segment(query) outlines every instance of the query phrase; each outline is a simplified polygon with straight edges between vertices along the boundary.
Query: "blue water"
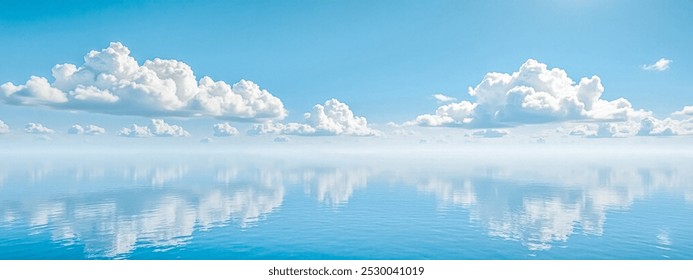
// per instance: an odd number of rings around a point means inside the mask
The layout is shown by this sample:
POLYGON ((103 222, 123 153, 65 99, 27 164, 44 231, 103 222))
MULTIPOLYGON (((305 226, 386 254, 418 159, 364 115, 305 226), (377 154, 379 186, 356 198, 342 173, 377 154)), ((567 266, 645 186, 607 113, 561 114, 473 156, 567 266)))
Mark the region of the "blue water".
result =
POLYGON ((0 259, 619 259, 693 259, 693 158, 657 160, 642 158, 580 160, 542 159, 508 161, 471 159, 462 157, 432 158, 386 158, 369 155, 332 157, 328 160, 299 160, 294 156, 258 156, 238 154, 181 156, 156 154, 152 155, 15 156, 0 166, 0 259))

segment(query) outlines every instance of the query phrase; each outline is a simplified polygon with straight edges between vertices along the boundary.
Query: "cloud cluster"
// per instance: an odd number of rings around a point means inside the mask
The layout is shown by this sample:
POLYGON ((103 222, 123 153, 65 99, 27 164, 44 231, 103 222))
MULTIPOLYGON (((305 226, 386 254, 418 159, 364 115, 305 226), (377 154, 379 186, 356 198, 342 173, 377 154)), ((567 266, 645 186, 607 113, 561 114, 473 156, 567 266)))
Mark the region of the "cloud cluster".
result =
POLYGON ((325 102, 324 105, 318 104, 313 107, 312 113, 305 113, 304 116, 306 123, 290 123, 286 124, 271 122, 254 125, 248 133, 251 135, 272 134, 307 135, 344 135, 367 136, 376 136, 381 134, 380 131, 370 128, 365 117, 355 116, 348 106, 336 99, 330 99, 325 102))
POLYGON ((693 117, 684 120, 671 118, 659 119, 652 117, 646 117, 639 121, 613 122, 607 122, 595 124, 582 124, 571 128, 568 134, 572 136, 581 136, 591 138, 606 138, 619 137, 642 136, 670 136, 693 135, 693 117))
POLYGON ((75 124, 68 129, 68 134, 75 134, 82 135, 80 134, 89 135, 96 135, 103 134, 106 132, 104 128, 94 125, 80 126, 82 125, 76 124, 75 124))
POLYGON ((55 133, 55 131, 47 127, 46 127, 40 123, 28 123, 25 127, 24 131, 27 133, 32 134, 51 134, 55 133))
POLYGON ((439 107, 434 114, 419 115, 415 120, 407 123, 423 126, 499 127, 525 124, 572 120, 623 121, 633 119, 641 119, 650 115, 650 112, 633 109, 629 101, 623 98, 610 101, 601 99, 604 88, 599 77, 583 78, 577 83, 570 79, 564 70, 556 68, 548 69, 546 64, 530 59, 523 64, 518 71, 511 74, 501 73, 488 73, 476 87, 469 89, 469 94, 476 100, 447 104, 439 107))
POLYGON ((647 65, 642 65, 642 69, 644 70, 653 71, 664 71, 668 69, 670 64, 673 61, 665 58, 662 58, 653 64, 647 65))
POLYGON ((223 119, 232 119, 252 121, 283 119, 287 113, 281 100, 251 81, 244 80, 232 85, 205 76, 198 81, 189 65, 179 61, 162 59, 147 60, 141 66, 130 54, 130 50, 121 43, 111 43, 107 48, 100 51, 90 51, 84 58, 84 64, 77 66, 69 63, 55 65, 52 70, 53 82, 43 77, 32 76, 24 85, 15 85, 10 82, 0 85, 0 99, 9 104, 44 106, 59 109, 79 110, 93 112, 122 115, 165 116, 210 116, 223 119))
POLYGON ((228 123, 218 123, 213 126, 214 132, 214 136, 219 137, 221 137, 234 136, 239 134, 239 131, 228 123))
POLYGON ((7 133, 9 132, 9 126, 6 124, 1 120, 0 121, 0 134, 7 133))
POLYGON ((176 125, 171 125, 167 123, 161 119, 152 119, 150 124, 147 126, 141 126, 134 124, 129 128, 123 128, 119 133, 120 136, 129 137, 150 137, 154 136, 159 137, 185 137, 190 136, 190 133, 188 132, 180 126, 176 125))

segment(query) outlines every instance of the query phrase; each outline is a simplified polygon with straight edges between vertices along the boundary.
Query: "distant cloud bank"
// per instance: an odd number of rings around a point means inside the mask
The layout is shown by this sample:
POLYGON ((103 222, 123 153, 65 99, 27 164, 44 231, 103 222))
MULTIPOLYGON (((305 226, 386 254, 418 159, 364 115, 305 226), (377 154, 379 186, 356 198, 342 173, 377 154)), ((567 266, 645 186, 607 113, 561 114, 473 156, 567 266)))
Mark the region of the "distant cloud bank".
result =
POLYGON ((146 126, 141 126, 134 124, 129 128, 123 128, 119 133, 120 136, 129 137, 150 137, 154 136, 159 137, 187 137, 191 134, 180 126, 176 125, 171 125, 167 123, 161 119, 152 119, 150 124, 146 126))
POLYGON ((331 99, 322 104, 316 104, 313 108, 312 113, 304 113, 305 123, 287 123, 287 124, 272 122, 254 125, 248 133, 251 135, 274 134, 303 135, 343 135, 366 136, 376 136, 381 134, 380 131, 370 128, 365 117, 355 116, 349 107, 345 104, 336 99, 331 99))

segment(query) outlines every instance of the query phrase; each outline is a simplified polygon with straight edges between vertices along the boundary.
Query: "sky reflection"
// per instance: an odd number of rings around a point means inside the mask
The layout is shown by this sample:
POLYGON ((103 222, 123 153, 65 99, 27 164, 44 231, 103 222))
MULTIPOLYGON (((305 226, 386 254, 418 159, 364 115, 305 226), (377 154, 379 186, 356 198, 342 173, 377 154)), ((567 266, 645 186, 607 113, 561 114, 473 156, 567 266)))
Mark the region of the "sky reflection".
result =
MULTIPOLYGON (((415 208, 425 212, 428 204, 416 202, 433 198, 439 213, 456 213, 453 209, 461 209, 468 214, 466 227, 480 227, 485 234, 474 238, 518 242, 529 252, 550 251, 557 245, 566 246, 573 235, 601 237, 607 230, 611 212, 627 212, 634 204, 662 193, 685 200, 688 206, 693 202, 693 165, 686 160, 662 162, 644 161, 578 162, 568 165, 557 162, 522 164, 483 164, 449 160, 435 164, 394 159, 388 164, 360 159, 343 164, 320 164, 310 161, 262 160, 250 161, 240 158, 201 157, 182 161, 168 159, 150 160, 116 160, 88 162, 70 159, 27 160, 0 168, 0 228, 7 232, 3 244, 15 241, 26 242, 26 237, 48 234, 52 243, 67 247, 80 245, 86 258, 126 258, 138 249, 159 252, 186 247, 201 233, 223 228, 250 229, 297 213, 282 211, 286 203, 303 204, 301 215, 308 217, 322 211, 319 206, 349 211, 351 200, 370 197, 385 190, 388 196, 404 195, 408 190, 416 191, 409 204, 391 204, 387 198, 367 205, 366 209, 391 208, 415 208)), ((656 247, 671 249, 677 238, 670 228, 683 226, 674 223, 658 229, 652 240, 656 247)), ((32 258, 29 252, 21 256, 9 251, 1 252, 2 258, 32 258)), ((353 228, 368 237, 368 230, 373 230, 366 224, 353 228)), ((268 234, 296 234, 291 232, 276 232, 268 234)), ((362 214, 361 220, 368 220, 368 213, 362 214)), ((445 240, 455 239, 446 235, 445 240)), ((396 220, 407 217, 391 217, 396 220)), ((690 247, 690 239, 684 245, 690 247)))

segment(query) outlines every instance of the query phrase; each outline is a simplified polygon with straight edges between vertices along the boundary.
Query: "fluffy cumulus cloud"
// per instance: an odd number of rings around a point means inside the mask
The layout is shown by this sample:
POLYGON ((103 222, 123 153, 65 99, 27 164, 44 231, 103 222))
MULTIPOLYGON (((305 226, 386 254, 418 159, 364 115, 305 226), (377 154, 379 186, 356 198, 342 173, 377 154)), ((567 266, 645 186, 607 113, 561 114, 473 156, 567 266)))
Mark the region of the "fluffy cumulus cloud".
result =
POLYGON ((218 123, 220 124, 216 124, 213 126, 214 132, 214 136, 219 137, 224 137, 238 135, 239 131, 228 123, 218 123))
POLYGON ((28 123, 25 127, 24 131, 27 133, 34 134, 51 134, 55 133, 55 131, 39 123, 28 123))
POLYGON ((1 120, 0 121, 0 134, 8 133, 10 130, 8 125, 6 124, 1 120))
POLYGON ((439 107, 434 114, 421 115, 406 124, 414 124, 422 126, 500 127, 505 126, 513 126, 530 123, 541 123, 570 120, 621 121, 646 118, 652 113, 634 109, 628 100, 621 98, 610 101, 601 98, 604 91, 600 77, 583 78, 577 83, 570 78, 564 70, 556 68, 548 69, 546 64, 530 59, 523 64, 518 71, 511 74, 501 73, 488 73, 478 85, 469 88, 469 94, 475 100, 447 104, 439 107))
POLYGON ((68 134, 77 134, 92 135, 96 135, 103 134, 106 132, 104 128, 94 125, 80 126, 82 125, 76 124, 75 124, 68 129, 68 134))
POLYGON ((287 123, 287 124, 271 122, 254 125, 248 133, 252 135, 269 134, 308 135, 344 135, 367 136, 376 136, 381 134, 380 131, 370 128, 365 117, 355 116, 348 106, 336 99, 331 99, 322 104, 314 105, 312 113, 304 113, 305 123, 287 123))
POLYGON ((643 70, 656 71, 664 71, 668 69, 670 64, 673 61, 665 58, 661 58, 653 64, 647 65, 642 65, 643 70))
POLYGON ((108 47, 100 51, 92 51, 84 56, 84 63, 80 66, 67 63, 55 65, 52 70, 53 82, 46 78, 33 76, 24 84, 16 85, 10 82, 0 85, 0 99, 9 104, 22 105, 37 105, 60 109, 77 110, 122 115, 167 116, 209 116, 224 119, 234 119, 251 121, 283 119, 287 113, 281 100, 251 81, 242 80, 232 85, 205 76, 198 80, 189 65, 179 61, 164 59, 147 60, 141 66, 130 54, 130 50, 121 43, 111 43, 108 47))
POLYGON ((190 133, 188 132, 180 126, 176 125, 171 125, 167 123, 161 119, 152 119, 150 124, 146 126, 141 126, 134 124, 129 128, 123 128, 119 133, 120 136, 129 137, 149 137, 153 136, 162 137, 185 137, 190 136, 190 133))

